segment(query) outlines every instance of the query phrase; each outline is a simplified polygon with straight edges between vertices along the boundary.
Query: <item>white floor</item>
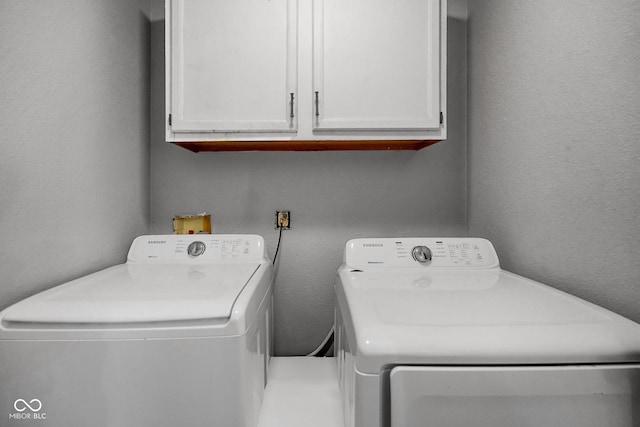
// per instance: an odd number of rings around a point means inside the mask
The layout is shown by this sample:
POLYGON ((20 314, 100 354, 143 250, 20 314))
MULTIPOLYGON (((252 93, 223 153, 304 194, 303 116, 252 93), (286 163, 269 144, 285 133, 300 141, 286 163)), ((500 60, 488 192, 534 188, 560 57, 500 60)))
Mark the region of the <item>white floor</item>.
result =
POLYGON ((296 357, 273 357, 270 362, 269 379, 266 389, 258 427, 343 427, 343 420, 341 400, 338 384, 337 367, 334 358, 296 357))

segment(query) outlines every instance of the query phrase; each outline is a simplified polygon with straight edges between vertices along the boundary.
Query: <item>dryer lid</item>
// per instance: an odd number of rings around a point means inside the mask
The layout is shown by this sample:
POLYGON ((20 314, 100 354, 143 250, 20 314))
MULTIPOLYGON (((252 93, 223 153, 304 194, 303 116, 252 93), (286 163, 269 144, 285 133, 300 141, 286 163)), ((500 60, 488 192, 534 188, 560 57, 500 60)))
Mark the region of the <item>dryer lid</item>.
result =
POLYGON ((143 324, 163 322, 208 321, 226 321, 230 316, 236 299, 260 267, 260 263, 218 263, 193 265, 177 264, 121 264, 61 285, 33 296, 8 308, 1 321, 16 324, 65 324, 80 327, 88 325, 93 327, 102 325, 143 324))
POLYGON ((500 270, 469 271, 457 270, 427 272, 395 270, 342 271, 336 289, 340 309, 349 316, 355 336, 354 351, 357 367, 362 372, 378 372, 383 366, 391 364, 411 364, 456 365, 614 363, 640 362, 640 325, 595 305, 537 282, 500 270))

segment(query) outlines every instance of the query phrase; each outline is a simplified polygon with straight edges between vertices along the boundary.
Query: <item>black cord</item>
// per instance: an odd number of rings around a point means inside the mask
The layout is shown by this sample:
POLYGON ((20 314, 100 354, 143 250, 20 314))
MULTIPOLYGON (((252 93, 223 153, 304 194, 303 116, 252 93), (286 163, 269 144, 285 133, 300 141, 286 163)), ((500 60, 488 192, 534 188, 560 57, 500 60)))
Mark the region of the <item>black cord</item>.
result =
POLYGON ((275 267, 275 265, 279 250, 282 236, 283 227, 280 227, 279 230, 279 235, 278 239, 277 246, 274 257, 272 266, 273 264, 275 267))
POLYGON ((334 332, 332 332, 331 335, 327 341, 324 345, 318 352, 315 356, 318 357, 326 357, 326 356, 328 352, 331 348, 333 344, 334 340, 334 332))

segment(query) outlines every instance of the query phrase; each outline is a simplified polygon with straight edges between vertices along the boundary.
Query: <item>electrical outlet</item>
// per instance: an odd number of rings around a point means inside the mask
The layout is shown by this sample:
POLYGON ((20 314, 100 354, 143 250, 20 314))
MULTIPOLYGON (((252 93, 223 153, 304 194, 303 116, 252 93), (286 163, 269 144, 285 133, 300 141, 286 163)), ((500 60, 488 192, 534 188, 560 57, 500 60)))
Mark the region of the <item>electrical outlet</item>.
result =
POLYGON ((275 225, 275 229, 291 230, 291 220, 290 211, 276 211, 275 220, 276 221, 275 225))

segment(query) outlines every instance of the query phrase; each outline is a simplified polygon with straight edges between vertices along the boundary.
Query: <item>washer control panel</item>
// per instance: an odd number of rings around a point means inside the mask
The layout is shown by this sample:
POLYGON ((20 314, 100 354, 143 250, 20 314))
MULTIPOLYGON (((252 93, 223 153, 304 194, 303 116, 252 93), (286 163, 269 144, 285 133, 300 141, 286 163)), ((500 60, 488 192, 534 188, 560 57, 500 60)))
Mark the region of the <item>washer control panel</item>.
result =
POLYGON ((135 239, 129 251, 128 262, 165 262, 169 263, 180 262, 207 262, 237 260, 246 261, 261 261, 266 257, 263 237, 255 235, 235 235, 195 234, 193 235, 164 235, 142 236, 135 239))
POLYGON ((348 241, 345 251, 345 263, 353 269, 378 268, 494 268, 499 266, 497 255, 493 246, 488 240, 479 238, 374 238, 370 239, 356 239, 348 241))

